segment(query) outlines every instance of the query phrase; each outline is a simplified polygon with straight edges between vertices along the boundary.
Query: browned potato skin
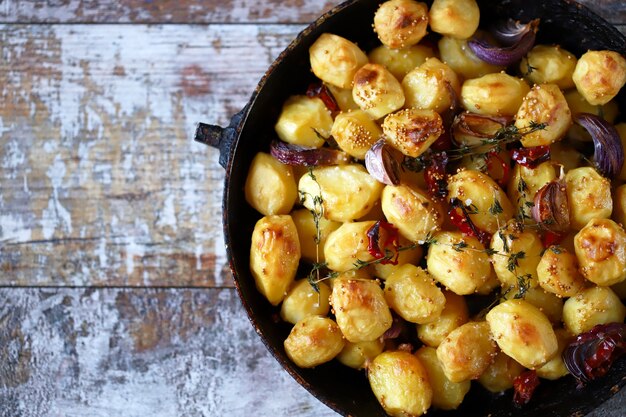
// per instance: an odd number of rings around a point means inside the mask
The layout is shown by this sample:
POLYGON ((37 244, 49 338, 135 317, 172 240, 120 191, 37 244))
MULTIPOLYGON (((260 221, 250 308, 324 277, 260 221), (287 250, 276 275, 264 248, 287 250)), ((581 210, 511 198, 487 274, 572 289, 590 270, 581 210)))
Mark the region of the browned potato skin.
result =
POLYGON ((458 408, 471 386, 471 381, 451 382, 445 375, 437 357, 436 351, 433 347, 424 346, 418 350, 415 354, 420 361, 425 367, 428 374, 430 385, 433 391, 432 407, 443 410, 453 410, 458 408))
POLYGON ((473 35, 478 27, 480 16, 480 12, 477 4, 475 0, 434 0, 429 13, 430 26, 433 31, 440 34, 462 39, 466 39, 473 35))
POLYGON ((383 44, 395 49, 402 48, 417 44, 427 33, 428 19, 428 8, 426 4, 412 0, 390 0, 381 4, 374 17, 374 29, 383 44))
POLYGON ((375 142, 379 139, 382 134, 382 130, 369 116, 365 111, 359 109, 338 114, 335 119, 331 130, 331 134, 336 141, 340 148, 350 155, 358 159, 364 159, 367 152, 375 142))
POLYGON ((538 282, 543 289, 560 297, 569 297, 573 296, 583 289, 586 285, 586 281, 579 271, 577 257, 566 249, 558 246, 550 246, 544 253, 537 267, 538 282))
POLYGON ((363 110, 373 119, 378 119, 401 108, 405 102, 404 92, 398 80, 382 65, 369 63, 360 68, 356 73, 354 77, 353 99, 357 105, 363 110))
POLYGON ((290 215, 273 215, 261 218, 256 224, 252 236, 250 255, 250 269, 255 281, 257 288, 268 300, 273 305, 278 305, 286 295, 287 290, 295 278, 301 255, 297 230, 290 215))
POLYGON ((391 327, 392 317, 388 306, 385 300, 383 292, 376 280, 358 280, 339 278, 333 282, 330 302, 338 324, 345 338, 349 341, 355 343, 374 340, 380 337, 391 327))
POLYGON ((576 256, 580 265, 580 271, 589 281, 602 286, 610 286, 626 280, 626 233, 620 225, 609 219, 593 219, 576 235, 574 240, 576 256))
POLYGON ((608 287, 595 286, 583 290, 575 296, 570 298, 565 302, 563 310, 563 320, 565 328, 575 335, 591 330, 595 325, 615 322, 622 323, 626 316, 626 308, 614 292, 608 287))
POLYGON ((419 359, 411 353, 402 351, 386 351, 377 356, 369 366, 367 375, 372 391, 387 414, 393 417, 419 417, 429 409, 432 403, 433 391, 430 385, 427 371, 419 359))
POLYGON ((478 379, 492 361, 497 351, 496 345, 491 338, 489 331, 489 325, 485 322, 469 322, 452 331, 437 348, 437 356, 442 365, 445 374, 448 379, 453 382, 459 382, 469 380, 478 379))
POLYGON ((515 125, 518 129, 528 129, 532 123, 545 123, 547 127, 524 135, 521 140, 523 147, 530 147, 548 145, 562 139, 565 135, 572 124, 571 112, 569 108, 566 100, 558 86, 554 84, 539 84, 534 86, 524 98, 522 103, 515 117, 516 118, 515 125))
POLYGON ((325 82, 341 88, 351 88, 354 76, 358 69, 367 63, 368 59, 364 52, 354 43, 340 36, 328 33, 323 33, 313 44, 309 50, 311 69, 316 76, 325 82))
POLYGON ((527 368, 534 369, 544 364, 554 357, 558 348, 557 339, 551 324, 545 315, 535 306, 521 299, 515 299, 502 302, 487 313, 486 319, 489 324, 493 337, 502 351, 527 368))
POLYGON ((605 104, 617 95, 626 82, 626 59, 616 52, 603 50, 605 51, 589 51, 582 55, 578 61, 572 77, 577 89, 591 105, 600 105, 605 104))
POLYGON ((311 368, 331 360, 340 353, 344 345, 344 341, 340 329, 332 319, 319 316, 312 316, 299 321, 292 329, 284 343, 285 352, 290 359, 298 366, 302 368, 311 368))
POLYGON ((383 126, 383 131, 389 143, 404 154, 411 157, 417 157, 427 150, 432 143, 440 137, 444 130, 442 117, 434 110, 405 109, 389 115, 384 119, 383 126))
POLYGON ((444 291, 444 295, 446 299, 445 306, 437 321, 431 323, 418 325, 417 330, 418 338, 427 345, 433 347, 438 347, 451 331, 468 322, 469 318, 468 308, 464 297, 456 294, 450 291, 444 291))
POLYGON ((611 192, 611 184, 609 180, 603 177, 592 167, 581 167, 568 171, 565 177, 566 189, 569 206, 571 228, 575 230, 581 230, 590 220, 610 217, 613 207, 611 192))
POLYGON ((498 393, 506 390, 512 388, 514 379, 522 373, 525 369, 524 367, 500 350, 498 352, 490 365, 482 374, 478 380, 481 385, 491 392, 498 393))
POLYGON ((445 297, 428 272, 419 267, 409 264, 405 264, 392 273, 387 279, 385 283, 384 295, 389 307, 404 319, 412 323, 423 324, 432 322, 438 319, 445 305, 446 300, 445 297))
POLYGON ((457 74, 446 64, 435 57, 427 59, 423 64, 409 72, 402 80, 402 86, 405 97, 405 107, 432 110, 439 113, 442 113, 451 107, 455 98, 460 92, 460 82, 457 74))

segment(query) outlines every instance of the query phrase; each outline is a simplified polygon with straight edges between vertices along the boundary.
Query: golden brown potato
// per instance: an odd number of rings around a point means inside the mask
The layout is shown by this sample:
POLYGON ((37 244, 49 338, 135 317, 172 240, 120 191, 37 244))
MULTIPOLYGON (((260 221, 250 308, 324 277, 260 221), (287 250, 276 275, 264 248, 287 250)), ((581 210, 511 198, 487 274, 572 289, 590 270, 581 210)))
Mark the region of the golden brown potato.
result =
POLYGON ((316 226, 316 220, 311 211, 307 209, 294 210, 291 214, 292 218, 296 227, 299 239, 302 259, 312 263, 319 263, 325 261, 324 252, 323 248, 329 234, 340 227, 341 223, 329 220, 322 217, 318 218, 316 226))
POLYGON ((414 355, 408 352, 400 351, 386 351, 377 356, 370 365, 367 375, 372 391, 387 414, 393 417, 418 417, 425 413, 431 406, 433 391, 430 385, 427 372, 420 360, 414 355))
POLYGON ((415 354, 427 371, 429 383, 433 391, 432 406, 435 408, 445 410, 453 410, 458 408, 471 386, 471 381, 452 382, 447 378, 437 357, 436 350, 431 347, 424 346, 418 350, 415 354))
POLYGON ((383 291, 376 280, 366 280, 339 278, 334 281, 330 298, 330 302, 338 324, 345 338, 349 341, 354 343, 374 340, 380 337, 391 327, 392 317, 384 297, 383 291))
POLYGON ((320 79, 328 83, 341 88, 352 88, 353 78, 358 69, 367 63, 368 59, 364 52, 354 43, 340 36, 328 33, 323 33, 312 45, 309 50, 311 68, 314 74, 320 79))
POLYGON ((468 322, 469 316, 467 305, 464 297, 458 295, 450 291, 444 291, 445 300, 446 298, 445 306, 438 319, 434 322, 426 324, 417 325, 417 333, 420 340, 427 345, 433 347, 438 347, 451 331, 468 322))
POLYGON ((562 359, 562 353, 572 340, 572 336, 566 329, 556 329, 555 332, 557 338, 558 346, 557 352, 553 358, 545 364, 536 369, 537 375, 541 378, 552 380, 558 379, 568 374, 569 373, 562 359))
POLYGON ((404 105, 405 99, 404 93, 399 81, 384 66, 377 64, 366 64, 357 71, 354 77, 353 90, 353 101, 373 119, 378 119, 401 108, 404 105))
POLYGON ((499 350, 490 366, 484 371, 478 380, 481 385, 491 392, 498 393, 506 390, 512 388, 514 379, 522 373, 525 369, 524 367, 500 350, 499 350))
MULTIPOLYGON (((523 294, 523 299, 536 307, 547 317, 550 322, 556 325, 560 323, 562 318, 563 300, 554 294, 545 291, 539 287, 534 287, 526 290, 523 294)), ((517 294, 517 291, 509 291, 504 298, 507 299, 514 299, 517 294)))
POLYGON ((281 305, 280 316, 285 321, 294 324, 305 318, 317 315, 322 316, 326 316, 330 309, 329 305, 330 287, 324 282, 317 283, 320 292, 316 292, 312 285, 304 278, 294 282, 285 297, 281 305))
POLYGON ((297 199, 297 189, 292 168, 279 162, 267 153, 259 152, 253 159, 248 172, 245 185, 245 194, 246 200, 249 204, 263 215, 284 214, 288 214, 292 208, 297 199))
POLYGON ((479 229, 484 230, 490 233, 494 233, 498 228, 512 218, 514 214, 514 210, 512 205, 507 196, 497 183, 487 175, 475 170, 461 170, 449 178, 448 183, 449 200, 457 199, 465 205, 470 207, 470 217, 472 221, 479 229), (498 210, 493 209, 499 205, 498 210))
POLYGON ((342 272, 347 271, 355 267, 355 263, 361 261, 366 263, 375 259, 368 250, 369 239, 368 241, 367 231, 375 224, 375 221, 365 221, 361 222, 344 223, 334 231, 330 233, 323 248, 327 267, 332 270, 342 272))
POLYGON ((530 89, 524 80, 504 73, 491 73, 481 77, 467 80, 463 84, 461 90, 461 102, 463 107, 467 110, 474 113, 497 116, 510 116, 515 115, 522 103, 523 99, 530 89))
POLYGON ((478 78, 490 73, 498 73, 506 68, 487 63, 476 56, 467 44, 469 40, 463 39, 459 39, 448 36, 443 36, 438 42, 438 47, 441 60, 453 69, 456 73, 461 75, 464 79, 478 78))
POLYGON ((557 175, 556 168, 551 161, 547 161, 534 168, 531 168, 516 164, 513 169, 509 180, 507 193, 511 201, 516 208, 517 218, 526 220, 524 222, 534 222, 531 211, 534 198, 538 190, 548 183, 556 179, 557 175))
POLYGON ((532 288, 538 286, 537 269, 543 250, 543 246, 539 236, 534 230, 522 228, 520 224, 515 221, 510 221, 505 227, 497 231, 493 236, 491 243, 491 249, 495 252, 491 257, 495 272, 503 287, 514 289, 513 295, 517 294, 523 287, 532 288))
POLYGON ((574 87, 574 83, 572 77, 577 61, 576 57, 571 53, 557 45, 536 45, 522 60, 520 64, 520 71, 531 84, 539 84, 550 83, 555 84, 562 89, 566 89, 574 87))
POLYGON ((580 167, 567 172, 565 178, 570 217, 571 228, 580 231, 591 219, 610 218, 612 210, 611 184, 608 179, 601 176, 594 168, 588 167, 580 167))
POLYGON ((260 293, 264 295, 272 305, 278 305, 284 298, 295 277, 301 255, 297 230, 290 215, 273 215, 261 218, 256 224, 252 234, 250 256, 250 269, 255 281, 256 286, 260 293))
POLYGON ((601 287, 595 286, 583 290, 575 296, 570 298, 564 303, 563 314, 563 320, 565 328, 575 335, 591 330, 595 325, 615 322, 622 323, 626 316, 626 308, 614 292, 608 287, 601 287))
POLYGON ((284 343, 285 352, 290 359, 298 366, 302 368, 310 368, 332 360, 343 349, 344 341, 340 329, 332 319, 319 316, 310 316, 298 322, 292 329, 284 343))
MULTIPOLYGON (((583 159, 583 155, 571 146, 563 142, 556 142, 550 145, 550 151, 551 159, 554 164, 559 164, 563 166, 565 172, 579 167, 583 159)), ((576 125, 572 125, 571 129, 576 125)))
POLYGON ((428 272, 419 267, 409 264, 405 264, 392 273, 385 282, 384 294, 388 305, 393 310, 401 317, 406 320, 413 323, 422 324, 430 323, 438 319, 445 305, 446 300, 444 295, 428 272))
MULTIPOLYGON (((579 113, 589 113, 603 118, 610 123, 614 122, 619 112, 618 106, 615 100, 612 100, 603 105, 591 105, 586 100, 576 89, 565 92, 564 95, 573 116, 579 113)), ((574 123, 567 132, 567 137, 575 141, 592 141, 590 134, 581 126, 575 123, 574 123)))
POLYGON ((427 258, 427 269, 437 281, 456 294, 463 295, 474 294, 490 277, 492 272, 489 258, 482 243, 475 237, 466 237, 460 232, 442 231, 434 234, 435 243, 429 246, 427 258))
POLYGON ((427 58, 434 57, 435 53, 431 47, 424 45, 413 45, 409 47, 400 49, 392 49, 385 45, 382 45, 369 52, 368 57, 371 62, 385 66, 398 80, 402 80, 407 73, 424 63, 427 58))
POLYGON ((575 237, 574 242, 576 255, 582 275, 590 281, 600 286, 610 286, 626 280, 626 233, 620 225, 609 219, 592 219, 575 237))
POLYGON ((572 77, 577 89, 591 105, 602 105, 614 98, 626 82, 626 59, 616 52, 612 51, 603 50, 601 51, 589 51, 582 55, 578 61, 572 77))
POLYGON ((371 341, 354 343, 350 342, 346 342, 343 349, 336 358, 342 364, 355 369, 361 369, 367 367, 375 357, 379 355, 383 350, 385 344, 381 338, 371 341))
POLYGON ((315 97, 311 98, 304 96, 291 96, 283 105, 281 113, 275 126, 275 130, 279 138, 283 141, 300 146, 320 148, 325 142, 323 138, 329 138, 333 122, 330 112, 326 107, 321 99, 315 97))
POLYGON ((426 4, 412 0, 390 0, 382 3, 376 12, 374 18, 374 29, 382 43, 387 46, 395 49, 408 47, 416 44, 427 34, 428 18, 428 8, 426 4))
POLYGON ((364 159, 366 153, 371 147, 382 135, 382 130, 368 115, 365 111, 359 109, 340 113, 336 117, 332 127, 331 134, 336 141, 340 148, 353 157, 359 159, 364 159))
POLYGON ((522 103, 516 115, 515 126, 523 132, 527 133, 522 137, 521 142, 524 147, 532 147, 536 146, 549 145, 561 139, 567 132, 572 123, 571 112, 561 91, 557 85, 553 84, 538 84, 533 87, 524 98, 522 103), (539 124, 544 123, 546 127, 533 131, 527 131, 534 123, 539 124))
POLYGON ((534 369, 548 362, 556 354, 558 347, 557 339, 551 324, 545 315, 537 308, 528 302, 518 299, 504 301, 495 307, 486 315, 486 319, 489 324, 493 337, 502 351, 528 369, 534 369))
POLYGON ((480 20, 480 12, 477 4, 475 0, 434 0, 429 12, 429 20, 430 26, 433 31, 442 35, 450 36, 455 38, 466 39, 473 35, 477 28, 480 20))
POLYGON ((545 290, 554 294, 560 297, 569 297, 573 296, 584 288, 586 284, 585 280, 578 270, 578 261, 575 255, 564 248, 559 246, 550 246, 544 253, 537 267, 537 273, 539 285, 545 290))
POLYGON ((421 109, 428 109, 440 113, 450 108, 454 100, 455 95, 458 95, 460 91, 460 83, 456 74, 449 66, 443 63, 438 58, 429 58, 422 64, 408 73, 402 80, 402 86, 406 100, 406 107, 421 109))
MULTIPOLYGON (((386 279, 397 269, 405 264, 410 264, 417 265, 423 256, 423 251, 422 247, 418 245, 414 245, 415 247, 411 249, 401 250, 398 254, 398 265, 377 263, 372 266, 373 273, 377 278, 386 279)), ((399 247, 406 248, 413 244, 405 238, 400 235, 399 243, 399 247)))
POLYGON ((626 184, 620 186, 615 189, 614 203, 613 214, 613 219, 624 227, 626 227, 626 184))
POLYGON ((404 154, 411 157, 417 157, 427 150, 434 141, 438 139, 443 132, 443 121, 440 115, 433 110, 405 109, 389 115, 385 118, 382 127, 385 135, 389 143, 404 154))
POLYGON ((428 234, 438 230, 443 222, 443 215, 438 204, 431 200, 427 193, 419 189, 406 185, 400 185, 396 186, 386 186, 383 190, 381 198, 383 211, 387 220, 397 227, 401 235, 412 242, 416 242, 423 241, 428 234))
POLYGON ((345 165, 317 167, 300 178, 298 189, 301 196, 303 205, 308 209, 320 212, 320 195, 323 208, 323 216, 330 220, 342 222, 350 221, 362 217, 369 212, 380 197, 384 185, 372 178, 362 164, 349 164, 345 165))
POLYGON ((458 382, 476 379, 485 371, 492 361, 497 351, 496 345, 490 335, 489 325, 484 322, 469 322, 457 328, 450 333, 437 348, 436 352, 445 374, 448 379, 453 382, 458 382))

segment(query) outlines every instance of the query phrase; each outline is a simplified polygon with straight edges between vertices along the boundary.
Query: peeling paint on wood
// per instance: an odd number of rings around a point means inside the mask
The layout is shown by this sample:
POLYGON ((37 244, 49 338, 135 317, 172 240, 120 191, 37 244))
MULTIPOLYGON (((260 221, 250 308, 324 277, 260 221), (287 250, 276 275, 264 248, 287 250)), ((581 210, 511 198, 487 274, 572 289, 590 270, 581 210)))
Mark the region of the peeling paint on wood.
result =
POLYGON ((130 26, 106 25, 38 26, 0 25, 0 54, 5 58, 0 64, 0 88, 5 99, 0 102, 0 238, 0 282, 5 285, 34 285, 229 286, 221 224, 222 169, 217 162, 217 152, 191 141, 195 123, 201 120, 224 124, 244 105, 268 65, 303 27, 299 26, 130 26))

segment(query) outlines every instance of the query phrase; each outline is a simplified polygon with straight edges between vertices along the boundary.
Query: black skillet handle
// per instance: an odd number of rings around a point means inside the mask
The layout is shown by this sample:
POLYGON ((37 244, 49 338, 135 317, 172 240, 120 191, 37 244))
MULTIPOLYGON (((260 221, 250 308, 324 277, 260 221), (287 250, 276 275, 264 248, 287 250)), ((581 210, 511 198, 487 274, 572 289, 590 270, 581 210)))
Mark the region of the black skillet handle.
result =
POLYGON ((219 159, 219 164, 225 169, 230 158, 232 147, 238 137, 239 129, 242 119, 247 110, 247 106, 232 117, 229 125, 225 128, 200 122, 197 125, 194 137, 194 141, 219 149, 220 154, 219 159))

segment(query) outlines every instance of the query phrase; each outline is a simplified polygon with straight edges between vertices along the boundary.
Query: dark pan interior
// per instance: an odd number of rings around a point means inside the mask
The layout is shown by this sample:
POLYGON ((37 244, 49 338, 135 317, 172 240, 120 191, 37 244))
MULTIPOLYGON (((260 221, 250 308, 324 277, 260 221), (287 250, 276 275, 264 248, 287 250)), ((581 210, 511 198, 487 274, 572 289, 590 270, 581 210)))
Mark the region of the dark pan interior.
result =
MULTIPOLYGON (((257 291, 248 269, 250 237, 255 223, 260 217, 245 201, 243 190, 248 167, 256 151, 267 151, 270 140, 275 137, 273 128, 282 104, 289 95, 304 92, 312 77, 308 60, 308 48, 322 32, 333 32, 356 42, 366 51, 379 44, 371 28, 373 15, 381 0, 364 0, 345 3, 321 18, 302 33, 271 67, 260 83, 243 115, 243 119, 237 130, 239 136, 234 144, 228 164, 224 198, 224 228, 228 254, 242 300, 254 326, 267 347, 288 372, 316 397, 341 414, 361 417, 386 416, 372 394, 364 374, 334 362, 312 369, 299 369, 290 362, 284 353, 283 343, 291 327, 276 320, 278 309, 272 307, 257 291)), ((478 1, 482 14, 481 23, 503 17, 511 17, 526 20, 537 17, 541 19, 538 43, 558 43, 577 55, 589 49, 612 49, 626 55, 626 41, 620 33, 594 14, 570 1, 526 1, 522 0, 492 1, 478 1)), ((578 391, 572 378, 567 377, 555 382, 543 381, 530 404, 520 410, 512 406, 510 392, 500 396, 493 396, 475 384, 460 409, 454 412, 429 411, 428 415, 433 417, 446 415, 463 416, 567 416, 577 413, 583 415, 596 407, 626 383, 626 358, 622 358, 605 378, 578 391)), ((625 101, 623 92, 620 98, 621 113, 626 113, 625 101)))

